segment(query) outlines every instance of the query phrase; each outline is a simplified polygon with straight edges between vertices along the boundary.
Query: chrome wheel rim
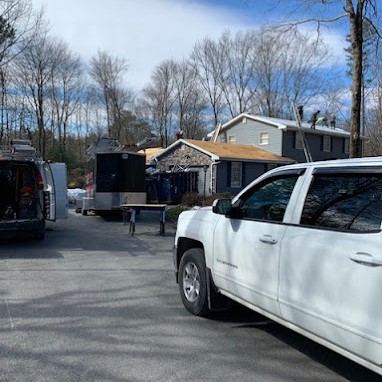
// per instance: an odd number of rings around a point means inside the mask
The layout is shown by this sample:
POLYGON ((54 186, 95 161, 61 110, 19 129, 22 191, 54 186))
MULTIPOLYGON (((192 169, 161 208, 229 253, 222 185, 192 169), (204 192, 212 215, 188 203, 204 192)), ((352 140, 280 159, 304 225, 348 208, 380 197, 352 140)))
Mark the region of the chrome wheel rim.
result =
POLYGON ((194 303, 199 296, 200 292, 200 277, 198 269, 194 263, 188 263, 185 267, 183 273, 183 291, 186 298, 189 302, 194 303))

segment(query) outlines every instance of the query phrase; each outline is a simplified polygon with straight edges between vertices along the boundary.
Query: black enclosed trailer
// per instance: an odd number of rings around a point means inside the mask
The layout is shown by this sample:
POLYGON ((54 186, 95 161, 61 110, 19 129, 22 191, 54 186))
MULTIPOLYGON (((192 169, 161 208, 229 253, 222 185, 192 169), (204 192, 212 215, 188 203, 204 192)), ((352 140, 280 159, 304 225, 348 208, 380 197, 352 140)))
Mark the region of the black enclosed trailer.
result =
POLYGON ((100 214, 104 212, 120 210, 121 204, 138 203, 146 203, 145 160, 145 155, 125 150, 120 146, 106 145, 104 144, 93 147, 89 157, 88 164, 87 184, 86 187, 89 197, 84 198, 82 211, 85 215, 88 209, 93 209, 100 214))

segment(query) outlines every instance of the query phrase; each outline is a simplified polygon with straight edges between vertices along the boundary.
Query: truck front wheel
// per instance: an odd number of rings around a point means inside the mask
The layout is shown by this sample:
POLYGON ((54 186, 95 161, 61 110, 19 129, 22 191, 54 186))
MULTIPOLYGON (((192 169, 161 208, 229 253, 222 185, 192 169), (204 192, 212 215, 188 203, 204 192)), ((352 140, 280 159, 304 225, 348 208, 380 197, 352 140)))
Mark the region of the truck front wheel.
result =
POLYGON ((192 248, 185 252, 180 262, 179 269, 179 285, 182 301, 186 309, 193 314, 199 316, 205 316, 209 311, 208 307, 207 288, 206 266, 203 249, 197 248, 192 248))

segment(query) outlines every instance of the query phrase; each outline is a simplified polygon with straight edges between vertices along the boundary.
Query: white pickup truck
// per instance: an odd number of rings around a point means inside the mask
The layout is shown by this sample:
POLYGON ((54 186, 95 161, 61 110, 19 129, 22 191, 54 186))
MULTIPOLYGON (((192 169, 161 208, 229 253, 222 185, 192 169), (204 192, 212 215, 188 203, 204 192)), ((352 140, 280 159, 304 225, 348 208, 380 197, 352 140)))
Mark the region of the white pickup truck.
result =
POLYGON ((280 167, 259 177, 232 200, 216 200, 213 206, 196 209, 181 213, 178 222, 174 250, 175 273, 184 307, 193 314, 203 316, 221 306, 224 299, 234 300, 312 339, 382 375, 382 306, 380 299, 382 280, 382 157, 307 163, 280 167))

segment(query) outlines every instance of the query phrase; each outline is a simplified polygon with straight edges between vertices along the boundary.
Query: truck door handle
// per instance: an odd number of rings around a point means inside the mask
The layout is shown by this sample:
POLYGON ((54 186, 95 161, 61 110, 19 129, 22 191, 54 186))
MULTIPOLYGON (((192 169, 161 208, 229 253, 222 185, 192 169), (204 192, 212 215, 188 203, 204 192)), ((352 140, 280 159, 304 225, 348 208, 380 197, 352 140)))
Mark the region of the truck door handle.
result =
POLYGON ((381 266, 382 264, 382 259, 378 259, 367 253, 358 252, 354 254, 352 254, 350 255, 350 259, 355 262, 360 264, 372 266, 381 266))
POLYGON ((271 235, 265 235, 261 237, 258 239, 262 242, 270 244, 276 244, 277 242, 276 238, 275 240, 271 235))

